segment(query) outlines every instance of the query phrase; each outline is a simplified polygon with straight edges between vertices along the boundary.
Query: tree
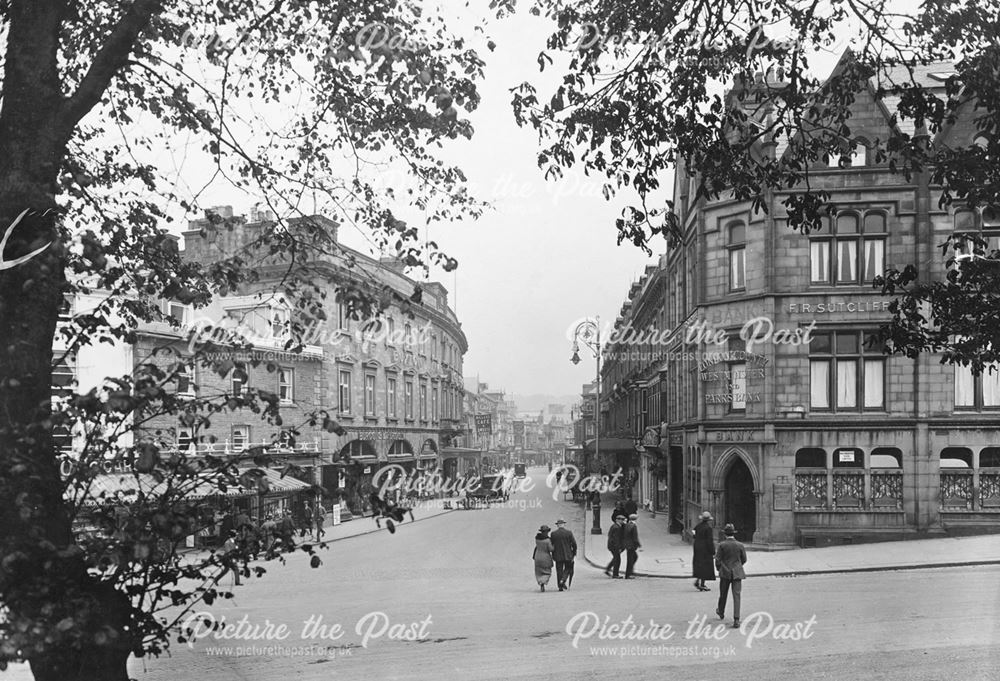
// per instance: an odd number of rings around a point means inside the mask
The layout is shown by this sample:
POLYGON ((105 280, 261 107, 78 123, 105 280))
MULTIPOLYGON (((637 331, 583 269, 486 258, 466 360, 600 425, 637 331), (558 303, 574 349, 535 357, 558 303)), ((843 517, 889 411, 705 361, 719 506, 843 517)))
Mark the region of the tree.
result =
MULTIPOLYGON (((178 369, 149 367, 115 379, 114 387, 73 398, 53 413, 51 395, 54 332, 65 295, 100 290, 110 295, 100 308, 73 319, 69 346, 109 340, 132 342, 136 323, 163 318, 156 308, 159 297, 204 307, 212 297, 255 285, 255 262, 278 255, 288 263, 288 275, 279 288, 306 311, 321 315, 320 294, 308 275, 309 258, 336 251, 335 233, 324 223, 306 220, 291 230, 285 216, 301 216, 308 200, 369 235, 375 245, 414 264, 456 265, 432 243, 424 246, 394 211, 408 204, 434 221, 478 214, 479 204, 465 191, 462 171, 439 161, 430 150, 443 140, 473 133, 456 108, 475 109, 483 63, 476 52, 412 0, 312 2, 273 0, 80 2, 73 0, 5 0, 0 6, 5 45, 0 113, 0 224, 5 229, 0 279, 0 517, 0 662, 27 659, 37 679, 125 679, 128 655, 161 651, 167 634, 146 599, 149 589, 190 573, 174 560, 153 561, 136 534, 185 532, 184 491, 207 474, 211 485, 233 484, 222 464, 198 471, 189 460, 166 461, 144 442, 124 450, 108 433, 152 410, 186 419, 186 408, 168 398, 162 387, 178 369), (166 172, 162 152, 185 140, 190 153, 210 159, 217 178, 267 204, 277 215, 240 254, 217 263, 185 263, 167 231, 177 211, 198 214, 200 193, 166 172), (61 480, 52 430, 83 421, 91 456, 129 457, 164 480, 170 491, 150 496, 122 531, 127 536, 102 540, 86 543, 73 532, 74 496, 86 491, 86 473, 61 480), (395 169, 399 182, 380 184, 372 178, 395 169), (113 568, 100 560, 114 552, 122 561, 113 568), (131 557, 118 549, 134 546, 131 557)), ((356 315, 373 314, 392 302, 391 293, 369 287, 343 286, 356 315)), ((232 219, 210 212, 208 229, 223 233, 236 227, 232 219)), ((257 403, 267 418, 278 417, 264 395, 250 395, 246 404, 257 403)), ((174 595, 182 604, 210 593, 179 591, 174 595)))
MULTIPOLYGON (((989 211, 1000 204, 1000 87, 1000 2, 957 4, 943 0, 931 0, 901 15, 890 2, 785 0, 709 3, 675 0, 636 3, 617 0, 532 0, 531 11, 551 18, 556 26, 538 60, 540 68, 566 68, 556 91, 542 94, 528 82, 514 90, 513 107, 518 123, 535 128, 543 145, 537 161, 550 177, 577 163, 605 180, 605 196, 630 189, 638 196, 617 221, 618 237, 649 251, 650 238, 676 239, 678 230, 672 201, 663 197, 663 179, 675 166, 697 182, 696 200, 728 194, 765 211, 767 197, 773 190, 796 188, 784 203, 790 227, 804 233, 820 228, 823 215, 833 210, 827 193, 810 184, 812 169, 851 152, 859 141, 850 109, 858 93, 869 88, 877 99, 896 101, 891 132, 883 139, 867 140, 870 154, 906 179, 922 173, 931 186, 940 186, 940 205, 958 202, 989 211), (982 135, 978 143, 942 147, 933 140, 964 116, 971 116, 982 135), (812 72, 812 65, 850 36, 853 47, 828 78, 812 72), (932 87, 927 86, 928 65, 952 72, 932 87), (768 155, 767 150, 781 146, 783 153, 768 155)), ((996 359, 1000 347, 998 254, 980 243, 975 258, 948 276, 948 282, 933 281, 924 265, 889 271, 876 284, 897 297, 880 339, 888 351, 913 356, 926 351, 941 351, 946 361, 970 364, 977 370, 996 359)), ((518 0, 492 0, 500 16, 515 10, 518 0)), ((944 246, 945 258, 967 258, 950 238, 944 246)))

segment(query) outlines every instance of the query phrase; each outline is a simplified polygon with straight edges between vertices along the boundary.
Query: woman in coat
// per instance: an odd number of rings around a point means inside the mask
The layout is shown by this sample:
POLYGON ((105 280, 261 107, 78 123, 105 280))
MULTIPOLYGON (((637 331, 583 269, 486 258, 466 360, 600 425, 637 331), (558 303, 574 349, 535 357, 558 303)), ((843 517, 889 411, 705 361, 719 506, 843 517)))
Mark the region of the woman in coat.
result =
POLYGON ((705 581, 716 581, 714 562, 715 548, 712 528, 710 524, 711 514, 706 511, 701 514, 699 523, 694 530, 693 555, 693 575, 695 579, 694 586, 702 592, 711 590, 705 585, 705 581))
POLYGON ((535 567, 535 577, 540 587, 540 591, 544 592, 546 584, 549 582, 552 572, 552 568, 554 564, 553 555, 553 546, 549 536, 550 528, 546 525, 542 525, 535 537, 536 543, 533 554, 533 558, 535 567))

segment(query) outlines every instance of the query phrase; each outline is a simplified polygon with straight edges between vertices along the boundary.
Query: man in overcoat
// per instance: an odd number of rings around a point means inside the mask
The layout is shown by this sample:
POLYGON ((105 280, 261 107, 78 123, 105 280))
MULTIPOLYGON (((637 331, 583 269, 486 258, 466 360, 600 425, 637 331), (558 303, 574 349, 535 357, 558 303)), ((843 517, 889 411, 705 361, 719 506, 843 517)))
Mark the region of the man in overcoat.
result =
POLYGON ((718 570, 720 582, 720 594, 716 613, 720 619, 724 619, 728 591, 732 586, 733 598, 733 628, 740 628, 740 614, 742 583, 746 576, 743 566, 747 562, 747 557, 744 545, 735 539, 735 529, 733 524, 727 524, 724 528, 725 539, 720 543, 716 554, 715 563, 718 570))
POLYGON ((557 575, 557 583, 560 591, 568 590, 571 582, 574 569, 574 560, 577 553, 577 544, 572 532, 565 527, 566 521, 560 518, 556 521, 557 529, 549 536, 553 546, 553 559, 556 565, 557 575))
POLYGON ((638 516, 634 513, 629 516, 627 524, 624 526, 622 546, 626 552, 627 559, 626 566, 625 579, 633 579, 635 565, 637 561, 637 552, 641 545, 638 535, 638 531, 636 521, 638 516))
POLYGON ((621 553, 623 549, 625 516, 619 514, 614 516, 613 522, 608 531, 607 540, 607 547, 612 556, 612 558, 605 570, 605 574, 615 579, 620 579, 621 553))

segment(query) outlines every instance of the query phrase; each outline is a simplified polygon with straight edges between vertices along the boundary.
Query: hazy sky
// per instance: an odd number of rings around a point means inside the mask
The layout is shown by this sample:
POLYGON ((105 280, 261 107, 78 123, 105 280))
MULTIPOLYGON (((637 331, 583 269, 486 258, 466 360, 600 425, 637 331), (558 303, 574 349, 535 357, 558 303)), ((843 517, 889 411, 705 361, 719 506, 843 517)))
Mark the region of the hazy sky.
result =
MULTIPOLYGON (((446 155, 464 169, 474 190, 496 208, 477 221, 453 226, 434 226, 429 236, 461 263, 454 274, 440 273, 438 279, 447 286, 469 342, 464 372, 512 393, 578 394, 581 385, 595 377, 594 359, 581 352, 584 361, 576 366, 570 363, 571 345, 566 329, 583 317, 599 315, 603 324, 613 322, 631 284, 654 259, 628 243, 617 247, 614 222, 625 200, 605 201, 600 193, 601 182, 576 171, 559 183, 546 182, 536 164, 537 140, 534 130, 517 128, 512 115, 510 89, 525 80, 539 78, 536 58, 546 39, 548 23, 526 14, 495 24, 489 32, 498 45, 494 53, 482 52, 487 64, 480 108, 469 117, 477 130, 472 140, 451 144, 446 155)), ((362 248, 363 241, 348 232, 343 241, 362 248)))

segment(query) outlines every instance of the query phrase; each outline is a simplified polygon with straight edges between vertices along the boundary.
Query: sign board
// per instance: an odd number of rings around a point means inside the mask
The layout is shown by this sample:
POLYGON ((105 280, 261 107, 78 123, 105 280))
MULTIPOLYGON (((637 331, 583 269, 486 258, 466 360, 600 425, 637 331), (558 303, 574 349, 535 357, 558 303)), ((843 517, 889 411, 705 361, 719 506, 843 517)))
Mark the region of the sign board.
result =
POLYGON ((366 466, 363 471, 363 474, 370 474, 372 469, 371 470, 371 466, 366 466))
POLYGON ((477 433, 492 433, 492 414, 488 413, 484 414, 475 414, 475 425, 477 433))
POLYGON ((772 492, 773 506, 773 510, 793 510, 793 486, 790 484, 782 484, 774 483, 772 492))
POLYGON ((855 452, 849 449, 847 450, 837 450, 838 458, 839 463, 851 463, 855 462, 855 452))
POLYGON ((341 504, 334 504, 332 507, 332 524, 335 526, 341 524, 341 504))

